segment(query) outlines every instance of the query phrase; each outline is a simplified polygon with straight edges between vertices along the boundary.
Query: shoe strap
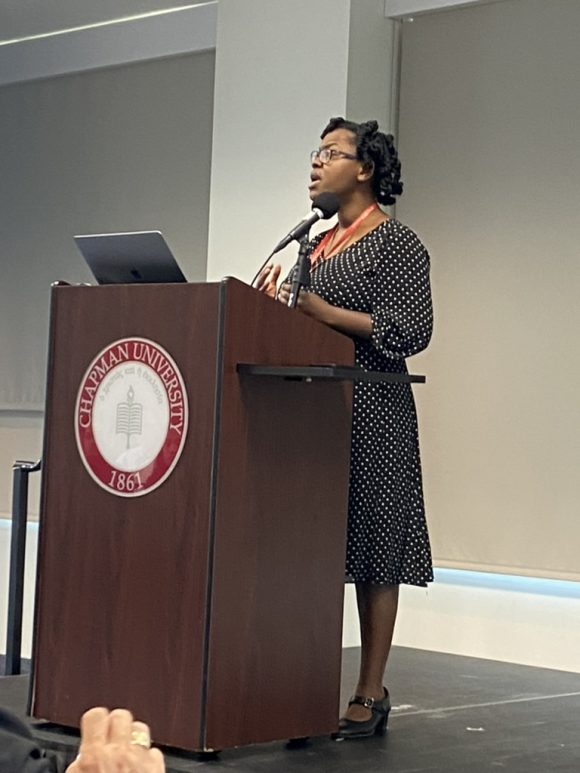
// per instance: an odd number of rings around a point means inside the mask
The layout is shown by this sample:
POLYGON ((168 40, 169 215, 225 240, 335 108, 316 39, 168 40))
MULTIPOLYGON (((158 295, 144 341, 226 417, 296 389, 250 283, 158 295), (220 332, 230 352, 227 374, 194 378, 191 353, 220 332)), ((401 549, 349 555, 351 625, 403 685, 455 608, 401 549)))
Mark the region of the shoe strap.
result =
POLYGON ((380 705, 384 699, 376 699, 359 695, 355 695, 350 698, 348 705, 356 704, 365 707, 382 714, 386 714, 389 712, 380 705))

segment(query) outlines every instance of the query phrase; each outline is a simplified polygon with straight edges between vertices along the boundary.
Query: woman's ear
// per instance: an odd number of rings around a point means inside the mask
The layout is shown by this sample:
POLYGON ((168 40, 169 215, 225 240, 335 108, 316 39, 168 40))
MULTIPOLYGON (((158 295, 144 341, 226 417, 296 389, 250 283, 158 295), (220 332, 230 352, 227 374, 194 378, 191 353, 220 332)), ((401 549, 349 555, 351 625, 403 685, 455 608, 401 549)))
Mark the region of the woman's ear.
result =
POLYGON ((361 182, 366 182, 372 178, 374 173, 374 163, 371 161, 366 161, 362 166, 357 178, 361 182))

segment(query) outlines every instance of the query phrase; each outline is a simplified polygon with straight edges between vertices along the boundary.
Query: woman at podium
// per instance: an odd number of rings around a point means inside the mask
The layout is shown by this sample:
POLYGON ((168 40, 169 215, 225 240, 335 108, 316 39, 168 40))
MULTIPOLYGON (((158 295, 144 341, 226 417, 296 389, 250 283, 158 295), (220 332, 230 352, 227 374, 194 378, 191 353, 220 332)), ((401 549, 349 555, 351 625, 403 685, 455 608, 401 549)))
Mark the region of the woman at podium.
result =
MULTIPOLYGON (((310 241, 311 286, 299 295, 297 307, 304 313, 354 338, 356 364, 366 370, 407 373, 405 358, 423 350, 430 341, 433 319, 429 275, 429 255, 414 231, 384 213, 379 205, 391 205, 402 191, 400 164, 392 137, 379 131, 376 120, 359 124, 333 117, 322 133, 320 146, 311 153, 310 199, 328 191, 337 195, 339 202, 337 225, 310 241)), ((355 381, 350 473, 346 573, 356 586, 362 645, 359 677, 355 692, 340 723, 339 738, 361 738, 385 731, 391 701, 383 682, 398 606, 399 584, 424 586, 433 579, 431 554, 424 508, 416 413, 410 383, 374 383, 355 381)), ((290 286, 287 280, 277 289, 281 266, 270 264, 260 274, 256 287, 288 304, 290 286)))

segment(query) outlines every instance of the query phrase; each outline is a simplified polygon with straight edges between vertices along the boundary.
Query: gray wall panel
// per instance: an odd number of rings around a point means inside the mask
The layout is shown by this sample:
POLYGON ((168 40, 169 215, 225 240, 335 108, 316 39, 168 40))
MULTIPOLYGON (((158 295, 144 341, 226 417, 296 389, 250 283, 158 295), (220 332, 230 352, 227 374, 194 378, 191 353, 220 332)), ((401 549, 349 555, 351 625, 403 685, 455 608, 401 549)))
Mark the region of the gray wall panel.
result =
POLYGON ((205 280, 207 243, 213 103, 214 52, 203 53, 0 88, 0 166, 3 175, 0 190, 0 363, 0 408, 42 408, 44 387, 49 290, 52 280, 91 281, 91 277, 71 238, 76 233, 158 229, 163 232, 190 281, 205 280))
POLYGON ((417 392, 422 421, 426 488, 437 564, 544 576, 580 578, 580 481, 577 470, 580 453, 580 349, 577 338, 580 327, 580 261, 579 257, 580 165, 577 136, 580 119, 578 80, 580 72, 580 4, 566 0, 508 0, 504 2, 422 16, 404 25, 400 121, 400 146, 406 190, 396 213, 419 233, 432 251, 436 323, 431 349, 412 363, 412 369, 429 373, 429 385, 417 392))

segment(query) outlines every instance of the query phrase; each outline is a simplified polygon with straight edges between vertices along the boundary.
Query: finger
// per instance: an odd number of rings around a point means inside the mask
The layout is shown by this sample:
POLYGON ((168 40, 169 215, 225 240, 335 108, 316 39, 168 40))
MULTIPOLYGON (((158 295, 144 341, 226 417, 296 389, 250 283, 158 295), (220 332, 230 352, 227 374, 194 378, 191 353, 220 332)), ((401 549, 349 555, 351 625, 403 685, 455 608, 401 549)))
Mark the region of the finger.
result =
MULTIPOLYGON (((123 746, 113 745, 107 748, 107 760, 109 767, 106 772, 110 769, 111 773, 141 773, 144 769, 141 758, 134 751, 134 747, 128 746, 123 746)), ((98 773, 102 773, 99 769, 98 773)))
POLYGON ((274 282, 273 284, 267 279, 255 284, 255 289, 261 292, 266 293, 270 292, 272 287, 275 287, 276 285, 274 282))
POLYGON ((268 281, 261 290, 269 295, 274 296, 276 293, 276 282, 274 281, 268 280, 268 281))
POLYGON ((165 767, 163 755, 159 749, 151 749, 148 753, 148 762, 149 768, 147 769, 147 773, 165 773, 165 767))
POLYGON ((270 284, 276 285, 279 279, 279 277, 281 272, 281 268, 280 264, 275 266, 271 267, 267 277, 266 281, 270 284))
POLYGON ((131 712, 125 709, 115 709, 109 714, 108 723, 108 742, 121 745, 129 745, 131 738, 131 734, 133 718, 131 712))
POLYGON ((148 725, 139 721, 133 721, 132 724, 130 741, 131 745, 139 746, 147 750, 151 747, 151 737, 148 725))
MULTIPOLYGON (((119 762, 125 765, 127 771, 143 773, 162 773, 165 769, 163 756, 159 750, 155 749, 147 749, 132 744, 130 747, 117 751, 119 762), (124 756, 120 754, 121 750, 124 754, 124 756)), ((118 769, 120 773, 125 773, 125 768, 121 765, 118 769)))
POLYGON ((109 711, 103 707, 94 707, 85 712, 81 718, 81 745, 90 745, 94 743, 105 743, 107 739, 109 711))
POLYGON ((256 289, 262 289, 264 285, 266 285, 269 280, 269 275, 273 268, 273 264, 269 264, 261 270, 256 280, 255 285, 256 289))
POLYGON ((106 745, 95 745, 88 747, 81 747, 79 754, 75 761, 66 769, 66 773, 116 773, 116 770, 110 758, 106 745))

